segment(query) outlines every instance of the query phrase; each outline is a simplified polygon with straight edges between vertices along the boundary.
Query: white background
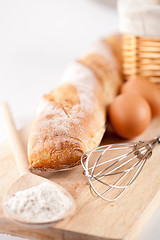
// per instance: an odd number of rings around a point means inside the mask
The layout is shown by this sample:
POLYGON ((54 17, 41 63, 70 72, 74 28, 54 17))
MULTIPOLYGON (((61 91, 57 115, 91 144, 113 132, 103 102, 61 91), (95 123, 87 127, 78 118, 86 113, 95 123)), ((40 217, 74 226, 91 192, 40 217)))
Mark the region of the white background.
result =
MULTIPOLYGON (((75 59, 93 42, 106 35, 117 32, 118 28, 118 18, 114 6, 115 0, 37 0, 4 0, 0 0, 0 101, 7 101, 10 105, 18 128, 22 126, 35 115, 36 108, 38 101, 42 94, 46 93, 55 87, 60 83, 61 76, 68 63, 75 59)), ((158 222, 160 221, 160 208, 154 215, 138 238, 138 240, 160 240, 160 230, 158 222)), ((5 132, 0 119, 0 141, 5 140, 5 132)), ((10 237, 5 237, 0 234, 0 239, 10 239, 10 237)))

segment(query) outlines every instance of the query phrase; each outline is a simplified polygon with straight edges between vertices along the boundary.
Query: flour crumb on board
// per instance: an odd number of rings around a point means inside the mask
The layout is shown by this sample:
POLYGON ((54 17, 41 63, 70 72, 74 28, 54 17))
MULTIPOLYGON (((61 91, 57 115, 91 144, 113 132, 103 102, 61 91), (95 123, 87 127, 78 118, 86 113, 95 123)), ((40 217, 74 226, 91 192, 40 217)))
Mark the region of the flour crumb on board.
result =
POLYGON ((57 186, 50 183, 45 182, 41 184, 25 190, 16 192, 12 197, 11 195, 5 203, 5 208, 7 208, 8 213, 10 213, 14 218, 14 216, 23 221, 39 223, 44 222, 48 222, 56 220, 62 217, 65 213, 71 207, 72 203, 71 199, 63 192, 57 186))

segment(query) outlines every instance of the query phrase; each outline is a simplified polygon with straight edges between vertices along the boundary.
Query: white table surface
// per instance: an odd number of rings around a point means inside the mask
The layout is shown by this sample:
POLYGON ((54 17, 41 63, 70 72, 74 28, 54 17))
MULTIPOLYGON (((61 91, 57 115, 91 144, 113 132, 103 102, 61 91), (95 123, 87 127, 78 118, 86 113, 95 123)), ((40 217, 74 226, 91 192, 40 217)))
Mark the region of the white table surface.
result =
MULTIPOLYGON (((76 58, 93 42, 102 37, 115 32, 118 30, 118 21, 117 14, 114 7, 113 7, 115 0, 53 0, 8 0, 2 1, 0 1, 0 100, 7 101, 10 105, 18 128, 22 127, 26 122, 34 117, 39 98, 42 94, 46 93, 58 85, 62 74, 67 64, 76 58)), ((138 240, 160 240, 160 230, 159 226, 160 216, 160 208, 148 223, 138 238, 138 240)), ((6 139, 4 130, 0 119, 0 142, 6 139)), ((8 240, 21 239, 0 234, 0 239, 8 240)))

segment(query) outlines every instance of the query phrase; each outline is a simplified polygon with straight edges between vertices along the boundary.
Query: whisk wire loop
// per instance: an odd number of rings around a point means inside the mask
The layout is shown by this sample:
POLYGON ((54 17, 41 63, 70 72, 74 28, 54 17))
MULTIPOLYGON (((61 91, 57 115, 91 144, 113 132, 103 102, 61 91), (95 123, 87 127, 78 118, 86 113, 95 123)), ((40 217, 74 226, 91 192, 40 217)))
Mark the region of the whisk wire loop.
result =
POLYGON ((147 160, 151 157, 153 148, 157 146, 160 142, 160 136, 150 141, 141 141, 134 143, 128 143, 110 144, 103 146, 98 147, 84 154, 81 159, 82 166, 84 169, 84 173, 88 180, 90 187, 91 193, 105 200, 109 201, 113 201, 119 198, 126 189, 136 180, 143 168, 147 160), (131 151, 128 150, 131 149, 131 151))

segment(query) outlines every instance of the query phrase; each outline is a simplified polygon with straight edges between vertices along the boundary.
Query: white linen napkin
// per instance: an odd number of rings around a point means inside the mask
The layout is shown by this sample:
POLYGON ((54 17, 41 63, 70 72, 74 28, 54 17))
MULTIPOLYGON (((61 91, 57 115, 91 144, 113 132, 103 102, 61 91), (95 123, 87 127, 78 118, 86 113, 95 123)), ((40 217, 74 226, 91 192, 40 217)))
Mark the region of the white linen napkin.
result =
POLYGON ((119 23, 119 27, 121 32, 124 33, 131 34, 139 36, 146 37, 160 38, 160 0, 119 0, 118 3, 119 23))

